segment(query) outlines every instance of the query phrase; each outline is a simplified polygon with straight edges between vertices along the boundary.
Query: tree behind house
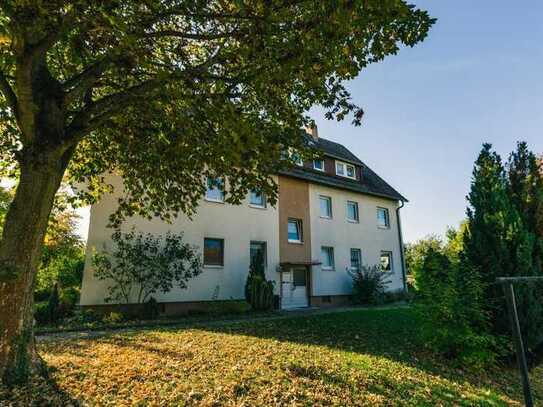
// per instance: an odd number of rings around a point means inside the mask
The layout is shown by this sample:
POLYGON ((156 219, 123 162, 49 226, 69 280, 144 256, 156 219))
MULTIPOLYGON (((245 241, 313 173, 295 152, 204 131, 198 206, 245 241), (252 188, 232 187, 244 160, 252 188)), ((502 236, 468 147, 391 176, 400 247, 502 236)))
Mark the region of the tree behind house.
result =
POLYGON ((117 231, 111 236, 115 248, 110 251, 106 250, 93 256, 94 274, 97 279, 105 281, 109 284, 106 302, 119 303, 146 303, 154 293, 167 293, 175 287, 186 290, 188 280, 200 274, 202 269, 202 264, 200 255, 195 247, 183 242, 183 234, 176 234, 168 233, 163 236, 139 233, 133 230, 127 233, 117 231))

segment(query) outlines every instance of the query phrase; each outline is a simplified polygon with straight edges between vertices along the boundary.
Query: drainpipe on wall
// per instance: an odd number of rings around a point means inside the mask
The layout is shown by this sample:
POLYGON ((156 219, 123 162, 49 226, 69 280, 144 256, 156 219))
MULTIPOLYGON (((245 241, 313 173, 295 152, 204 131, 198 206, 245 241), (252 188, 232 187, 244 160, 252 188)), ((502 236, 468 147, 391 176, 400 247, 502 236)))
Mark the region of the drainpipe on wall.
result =
POLYGON ((405 203, 402 199, 401 201, 401 205, 396 208, 397 221, 398 225, 398 235, 400 247, 400 251, 402 271, 403 281, 404 292, 407 293, 408 289, 407 284, 406 270, 405 257, 405 250, 403 242, 403 238, 401 226, 400 210, 404 207, 405 203))

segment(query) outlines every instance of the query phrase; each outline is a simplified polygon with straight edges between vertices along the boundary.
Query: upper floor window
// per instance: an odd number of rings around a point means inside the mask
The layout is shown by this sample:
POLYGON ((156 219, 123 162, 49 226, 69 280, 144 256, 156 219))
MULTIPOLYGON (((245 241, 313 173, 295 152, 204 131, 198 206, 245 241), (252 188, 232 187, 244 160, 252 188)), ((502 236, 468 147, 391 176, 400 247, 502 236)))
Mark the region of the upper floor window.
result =
POLYGON ((215 266, 222 267, 224 264, 224 239, 208 238, 204 238, 204 266, 215 266))
POLYGON ((288 242, 295 243, 301 243, 302 241, 302 221, 298 219, 289 219, 288 222, 288 242))
POLYGON ((381 270, 387 272, 388 272, 392 271, 393 267, 392 262, 392 252, 388 251, 382 251, 380 256, 380 260, 381 270))
POLYGON ((207 180, 207 187, 205 197, 206 200, 218 202, 224 202, 224 181, 220 178, 215 178, 215 179, 208 177, 207 180))
POLYGON ((389 212, 387 208, 377 208, 377 221, 378 227, 383 228, 389 228, 390 226, 389 212))
POLYGON ((357 248, 351 248, 350 251, 350 258, 351 270, 354 271, 359 271, 361 267, 362 262, 361 261, 361 249, 357 248))
POLYGON ((321 247, 321 251, 322 269, 325 270, 330 270, 334 269, 334 248, 332 247, 323 246, 321 247))
POLYGON ((313 169, 320 171, 325 171, 324 162, 324 160, 320 159, 317 159, 313 160, 313 169))
POLYGON ((337 175, 353 179, 356 179, 356 174, 355 167, 354 165, 339 161, 336 161, 336 175, 337 175))
POLYGON ((266 202, 265 195, 260 191, 256 190, 252 190, 251 192, 250 190, 250 205, 253 206, 263 208, 267 207, 266 206, 266 202))
POLYGON ((359 214, 358 203, 353 201, 347 201, 347 220, 351 222, 359 222, 359 214))
POLYGON ((320 210, 320 216, 324 218, 332 218, 332 201, 330 197, 326 196, 320 196, 319 198, 320 210))

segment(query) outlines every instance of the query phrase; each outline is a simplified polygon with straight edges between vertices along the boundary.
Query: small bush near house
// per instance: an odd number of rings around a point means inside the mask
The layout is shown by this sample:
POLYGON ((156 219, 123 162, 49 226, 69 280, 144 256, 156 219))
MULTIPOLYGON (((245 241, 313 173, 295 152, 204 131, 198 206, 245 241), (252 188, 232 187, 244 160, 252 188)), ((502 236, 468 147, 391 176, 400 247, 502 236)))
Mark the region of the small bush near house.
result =
POLYGON ((104 316, 104 317, 102 321, 107 324, 117 324, 123 321, 124 319, 124 315, 118 312, 111 312, 104 316))
POLYGON ((47 325, 49 322, 50 317, 49 312, 48 301, 42 301, 40 302, 36 302, 34 305, 34 317, 37 324, 38 325, 47 325))
POLYGON ((143 318, 146 319, 156 319, 159 315, 160 311, 158 303, 154 297, 150 297, 148 301, 144 303, 143 310, 143 318))
POLYGON ((250 268, 245 287, 245 291, 246 301, 251 305, 251 309, 257 311, 263 311, 272 310, 274 305, 274 296, 273 292, 274 288, 274 282, 265 279, 264 262, 261 254, 259 252, 250 268))
POLYGON ((386 280, 387 276, 378 265, 369 266, 363 265, 358 269, 348 271, 353 280, 353 286, 352 297, 354 303, 361 304, 379 304, 383 302, 386 285, 391 282, 386 280))
POLYGON ((164 293, 168 292, 175 286, 183 289, 187 287, 187 281, 201 273, 202 263, 197 248, 183 242, 183 234, 168 233, 164 236, 139 233, 133 230, 127 234, 116 230, 111 237, 116 249, 110 253, 106 250, 101 253, 96 253, 93 258, 95 269, 95 276, 100 280, 106 280, 109 284, 107 302, 120 302, 129 303, 133 297, 137 303, 145 303, 157 292, 164 293))

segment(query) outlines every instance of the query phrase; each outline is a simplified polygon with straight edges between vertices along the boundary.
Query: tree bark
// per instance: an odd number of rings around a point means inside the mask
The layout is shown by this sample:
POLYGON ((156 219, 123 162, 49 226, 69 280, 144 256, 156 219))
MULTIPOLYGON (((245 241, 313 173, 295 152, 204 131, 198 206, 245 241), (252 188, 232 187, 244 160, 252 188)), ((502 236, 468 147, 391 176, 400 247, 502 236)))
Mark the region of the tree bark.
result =
POLYGON ((33 331, 33 295, 36 273, 38 268, 49 217, 52 209, 55 195, 60 186, 72 149, 63 152, 59 147, 53 152, 45 148, 23 149, 20 161, 20 177, 15 196, 6 216, 0 247, 0 378, 7 385, 23 382, 28 378, 29 374, 37 372, 41 367, 41 360, 36 352, 33 331))

